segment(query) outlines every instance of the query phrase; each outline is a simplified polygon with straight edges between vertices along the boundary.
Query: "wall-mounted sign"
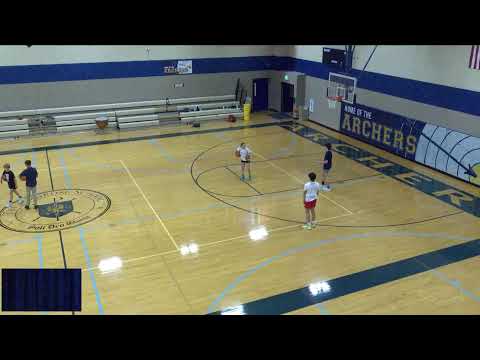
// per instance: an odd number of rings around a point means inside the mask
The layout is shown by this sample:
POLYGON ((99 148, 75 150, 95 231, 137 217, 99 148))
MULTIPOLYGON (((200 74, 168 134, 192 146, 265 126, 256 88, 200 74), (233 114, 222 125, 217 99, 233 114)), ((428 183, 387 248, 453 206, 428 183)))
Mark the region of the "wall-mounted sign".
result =
POLYGON ((174 66, 168 66, 164 67, 164 73, 167 74, 176 74, 177 72, 177 68, 174 66))
POLYGON ((174 86, 174 88, 179 88, 184 87, 184 83, 175 83, 174 86))
POLYGON ((176 65, 165 66, 164 69, 164 73, 167 74, 192 74, 193 71, 192 60, 179 60, 176 65))
POLYGON ((314 101, 313 99, 309 99, 309 112, 312 113, 314 112, 314 101))
POLYGON ((178 61, 177 68, 177 72, 180 74, 191 74, 193 71, 192 64, 192 60, 184 60, 182 61, 178 61))

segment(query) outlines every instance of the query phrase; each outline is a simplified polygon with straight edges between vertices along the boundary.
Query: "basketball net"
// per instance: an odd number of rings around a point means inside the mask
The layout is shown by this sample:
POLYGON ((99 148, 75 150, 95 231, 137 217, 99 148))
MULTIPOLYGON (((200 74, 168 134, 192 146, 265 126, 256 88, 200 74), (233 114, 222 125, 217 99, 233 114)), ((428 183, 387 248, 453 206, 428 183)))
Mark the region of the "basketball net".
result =
POLYGON ((341 102, 342 101, 342 97, 340 96, 336 96, 338 97, 327 97, 328 103, 330 109, 335 109, 336 107, 337 102, 341 102))

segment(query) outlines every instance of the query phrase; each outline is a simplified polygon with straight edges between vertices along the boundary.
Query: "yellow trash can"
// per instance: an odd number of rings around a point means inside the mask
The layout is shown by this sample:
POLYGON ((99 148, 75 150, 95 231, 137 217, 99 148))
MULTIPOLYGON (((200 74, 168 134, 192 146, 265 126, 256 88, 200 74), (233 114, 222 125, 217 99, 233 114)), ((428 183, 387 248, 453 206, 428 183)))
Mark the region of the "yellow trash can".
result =
POLYGON ((244 121, 247 122, 250 120, 251 106, 251 104, 249 103, 245 103, 244 106, 243 113, 244 111, 243 117, 244 115, 244 121))

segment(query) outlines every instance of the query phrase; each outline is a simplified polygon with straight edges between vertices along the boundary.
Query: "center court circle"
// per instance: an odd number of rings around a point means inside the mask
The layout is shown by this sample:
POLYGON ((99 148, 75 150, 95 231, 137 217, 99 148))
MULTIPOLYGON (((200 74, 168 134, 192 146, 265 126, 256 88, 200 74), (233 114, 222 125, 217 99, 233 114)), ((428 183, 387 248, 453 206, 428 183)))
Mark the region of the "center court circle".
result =
MULTIPOLYGON (((219 147, 233 142, 233 140, 230 141, 222 142, 214 145, 199 153, 193 160, 190 166, 190 174, 194 184, 206 194, 218 201, 233 208, 255 215, 278 220, 290 223, 304 224, 304 221, 280 217, 258 212, 232 203, 217 196, 232 197, 252 197, 250 196, 221 194, 211 191, 200 184, 199 181, 200 176, 212 170, 226 166, 219 166, 205 170, 195 175, 194 172, 197 162, 207 154, 219 147)), ((317 227, 348 228, 382 228, 407 226, 425 223, 465 213, 462 209, 460 211, 437 216, 409 221, 386 224, 358 224, 348 225, 326 224, 321 224, 317 223, 317 227)), ((260 137, 258 135, 254 136, 253 135, 235 139, 237 141, 248 138, 260 137)), ((297 189, 286 189, 278 192, 279 193, 296 190, 297 189)), ((275 194, 277 191, 260 195, 253 195, 262 197, 268 194, 275 194)), ((266 162, 276 160, 275 158, 262 160, 266 162)), ((282 158, 298 157, 294 155, 284 157, 282 158)))
POLYGON ((105 214, 111 206, 111 199, 106 195, 97 191, 82 189, 63 189, 59 190, 43 192, 37 195, 38 201, 38 211, 32 208, 28 210, 24 208, 24 205, 17 202, 13 204, 11 208, 3 208, 0 212, 0 226, 12 231, 28 233, 42 233, 70 229, 93 221, 105 214))

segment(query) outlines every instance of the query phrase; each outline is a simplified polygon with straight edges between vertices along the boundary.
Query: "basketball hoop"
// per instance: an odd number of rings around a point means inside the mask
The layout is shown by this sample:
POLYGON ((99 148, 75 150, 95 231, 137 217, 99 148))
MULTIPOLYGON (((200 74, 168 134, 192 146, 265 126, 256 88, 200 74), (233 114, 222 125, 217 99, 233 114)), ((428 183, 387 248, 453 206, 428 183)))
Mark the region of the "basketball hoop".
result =
POLYGON ((336 107, 337 102, 341 102, 343 98, 341 97, 343 96, 334 96, 332 97, 327 97, 328 103, 330 109, 335 109, 336 107))
POLYGON ((329 80, 327 88, 326 95, 328 101, 328 105, 330 109, 335 109, 337 103, 346 103, 353 104, 355 100, 355 96, 356 84, 357 79, 353 77, 348 76, 341 74, 333 73, 329 73, 329 80))

